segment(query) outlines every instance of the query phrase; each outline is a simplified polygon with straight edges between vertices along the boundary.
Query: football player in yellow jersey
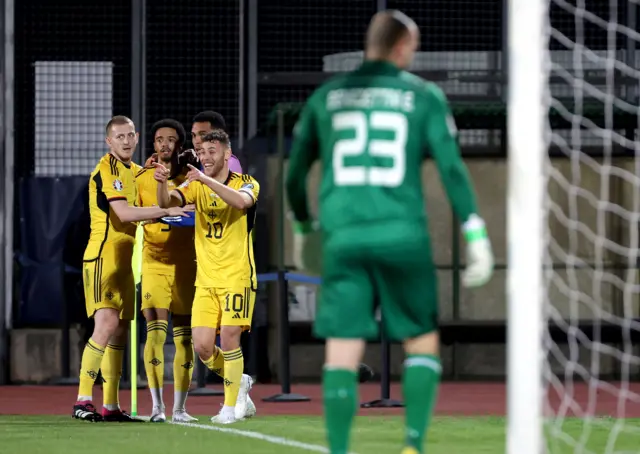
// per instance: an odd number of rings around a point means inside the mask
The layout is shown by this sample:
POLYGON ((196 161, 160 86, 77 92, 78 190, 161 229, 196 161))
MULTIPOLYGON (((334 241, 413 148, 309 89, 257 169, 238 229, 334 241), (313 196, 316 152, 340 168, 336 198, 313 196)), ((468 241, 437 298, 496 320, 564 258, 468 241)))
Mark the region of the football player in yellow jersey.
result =
POLYGON ((259 184, 253 177, 229 171, 228 163, 231 152, 228 135, 221 130, 216 130, 204 136, 202 147, 198 155, 204 173, 191 165, 187 177, 189 185, 169 191, 167 183, 169 171, 160 164, 156 164, 155 176, 158 181, 158 203, 160 207, 195 205, 196 214, 195 237, 197 264, 196 287, 192 313, 192 330, 195 349, 203 363, 211 370, 221 369, 225 387, 224 405, 219 414, 212 418, 212 422, 228 424, 255 414, 255 408, 248 395, 252 383, 249 375, 243 375, 244 361, 240 345, 241 333, 251 327, 257 282, 253 254, 252 233, 259 190, 259 184), (220 331, 221 351, 215 346, 216 334, 220 331))
POLYGON ((127 338, 129 323, 133 318, 135 305, 135 291, 132 267, 132 258, 136 228, 134 222, 157 219, 166 216, 184 216, 186 211, 181 208, 134 207, 137 197, 135 175, 141 168, 131 160, 138 142, 138 135, 131 120, 123 115, 112 118, 106 126, 106 142, 110 150, 98 163, 89 180, 89 203, 91 223, 91 234, 83 259, 83 278, 87 315, 94 318, 95 326, 91 337, 85 347, 81 361, 79 392, 72 416, 77 419, 95 422, 100 421, 127 422, 140 421, 131 417, 120 409, 118 399, 119 384, 122 368, 122 361, 127 338), (100 369, 104 380, 102 413, 98 412, 92 402, 92 387, 100 369))
MULTIPOLYGON (((147 334, 144 351, 145 369, 153 402, 151 422, 166 422, 163 398, 164 364, 164 346, 167 335, 169 311, 172 315, 173 334, 175 353, 173 362, 174 390, 173 422, 191 422, 198 421, 186 412, 185 404, 192 377, 194 356, 191 333, 191 309, 193 301, 196 270, 194 239, 194 229, 190 227, 175 227, 162 223, 145 223, 142 257, 142 310, 147 323, 147 334)), ((184 160, 178 158, 186 138, 185 128, 177 120, 165 119, 157 122, 151 128, 154 150, 159 160, 170 173, 167 185, 172 189, 186 181, 187 168, 184 160)), ((142 169, 136 176, 139 206, 157 206, 157 183, 154 178, 154 171, 151 167, 142 169)))

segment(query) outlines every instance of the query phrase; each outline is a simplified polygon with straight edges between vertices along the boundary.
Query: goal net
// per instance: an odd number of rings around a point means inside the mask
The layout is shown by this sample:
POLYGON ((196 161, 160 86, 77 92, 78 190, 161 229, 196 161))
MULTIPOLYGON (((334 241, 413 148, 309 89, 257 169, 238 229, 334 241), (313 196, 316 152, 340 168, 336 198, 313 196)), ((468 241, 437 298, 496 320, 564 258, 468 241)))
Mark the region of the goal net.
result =
POLYGON ((639 117, 638 96, 640 84, 640 36, 636 22, 638 0, 511 0, 509 15, 509 173, 509 400, 508 453, 640 453, 640 422, 631 418, 640 417, 640 360, 638 348, 640 289, 638 267, 640 232, 640 143, 637 139, 639 117))

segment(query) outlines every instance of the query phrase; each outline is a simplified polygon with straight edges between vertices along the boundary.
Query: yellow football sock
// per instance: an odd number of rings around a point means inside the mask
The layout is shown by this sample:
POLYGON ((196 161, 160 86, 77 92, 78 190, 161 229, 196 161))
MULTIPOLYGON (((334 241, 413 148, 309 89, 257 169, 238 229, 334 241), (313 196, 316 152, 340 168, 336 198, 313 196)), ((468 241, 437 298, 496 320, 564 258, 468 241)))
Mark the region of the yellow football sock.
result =
POLYGON ((92 391, 94 383, 100 369, 101 362, 105 352, 105 347, 98 344, 90 338, 86 345, 82 355, 79 379, 78 401, 92 400, 92 391))
POLYGON ((143 354, 146 374, 148 382, 148 386, 150 390, 160 389, 163 387, 164 373, 164 345, 167 337, 168 321, 161 320, 147 322, 147 336, 143 354))
POLYGON ((122 372, 125 346, 108 344, 101 364, 102 376, 104 380, 103 387, 103 406, 108 410, 117 410, 119 407, 119 401, 118 397, 119 391, 119 384, 122 372))
POLYGON ((212 356, 208 359, 202 361, 208 368, 221 377, 224 378, 225 371, 224 369, 225 365, 224 356, 222 350, 215 345, 214 346, 214 352, 212 356))
POLYGON ((175 353, 173 365, 174 383, 175 392, 188 392, 192 379, 194 355, 192 340, 192 333, 190 327, 183 326, 173 327, 173 336, 175 348, 175 353))
POLYGON ((224 377, 225 391, 224 406, 235 406, 240 386, 244 368, 244 360, 241 348, 238 348, 234 350, 223 352, 224 360, 224 377))

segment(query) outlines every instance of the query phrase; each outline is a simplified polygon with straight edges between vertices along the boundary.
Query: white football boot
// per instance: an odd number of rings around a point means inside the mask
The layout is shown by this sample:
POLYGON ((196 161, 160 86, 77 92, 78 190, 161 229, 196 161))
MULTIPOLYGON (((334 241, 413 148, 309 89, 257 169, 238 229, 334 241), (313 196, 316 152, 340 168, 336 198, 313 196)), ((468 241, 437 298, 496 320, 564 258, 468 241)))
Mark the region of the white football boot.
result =
POLYGON ((255 405, 250 396, 247 396, 247 408, 245 416, 245 418, 250 418, 256 415, 257 410, 255 405))
POLYGON ((149 421, 155 423, 161 423, 166 422, 165 407, 163 406, 154 406, 149 421))
POLYGON ((246 374, 242 375, 241 383, 235 407, 235 415, 236 419, 241 419, 251 417, 256 414, 256 409, 255 405, 249 396, 249 392, 252 388, 253 382, 252 378, 246 374))
POLYGON ((172 417, 172 422, 175 423, 191 423, 196 422, 199 420, 197 418, 193 417, 186 412, 186 410, 182 409, 180 410, 174 410, 172 417))
POLYGON ((212 417, 211 422, 215 424, 231 424, 241 420, 243 418, 236 418, 235 413, 235 407, 223 406, 222 407, 218 415, 212 417))

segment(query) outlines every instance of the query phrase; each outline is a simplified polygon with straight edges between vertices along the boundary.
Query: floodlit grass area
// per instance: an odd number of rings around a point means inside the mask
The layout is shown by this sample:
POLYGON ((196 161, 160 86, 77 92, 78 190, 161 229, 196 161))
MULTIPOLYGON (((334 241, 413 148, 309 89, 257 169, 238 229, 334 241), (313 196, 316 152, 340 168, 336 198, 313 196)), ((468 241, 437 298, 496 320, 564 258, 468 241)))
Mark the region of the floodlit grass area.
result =
MULTIPOLYGON (((211 452, 278 454, 288 454, 306 452, 325 452, 324 427, 321 417, 293 416, 264 416, 228 426, 213 426, 207 416, 202 416, 198 425, 190 426, 145 423, 135 424, 86 423, 61 416, 0 416, 0 451, 8 453, 86 454, 87 449, 98 450, 103 454, 115 454, 211 452)), ((505 419, 497 417, 439 417, 434 419, 428 438, 428 454, 476 453, 504 453, 505 419)), ((635 428, 640 427, 640 420, 626 420, 622 431, 615 436, 616 420, 600 419, 587 425, 581 420, 569 419, 559 428, 562 435, 549 437, 559 442, 550 446, 553 453, 563 454, 577 452, 571 443, 583 439, 585 449, 578 452, 608 453, 640 452, 640 435, 635 428)), ((359 416, 356 421, 351 451, 361 454, 386 454, 399 453, 402 445, 403 418, 394 416, 359 416)))

